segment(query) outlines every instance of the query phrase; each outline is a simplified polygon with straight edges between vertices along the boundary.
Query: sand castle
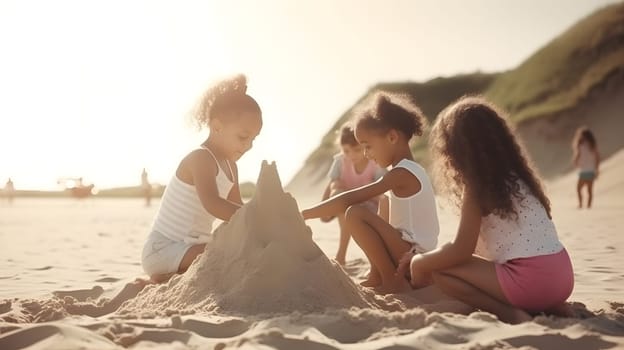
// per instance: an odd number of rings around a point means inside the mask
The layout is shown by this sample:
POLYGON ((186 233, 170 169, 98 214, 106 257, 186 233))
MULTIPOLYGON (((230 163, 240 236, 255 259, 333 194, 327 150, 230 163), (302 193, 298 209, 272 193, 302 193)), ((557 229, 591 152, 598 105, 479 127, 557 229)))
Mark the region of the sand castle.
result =
POLYGON ((321 311, 327 308, 376 307, 379 301, 372 292, 364 290, 354 283, 339 266, 328 259, 313 241, 311 229, 304 222, 294 198, 283 190, 275 164, 264 161, 257 182, 257 190, 253 198, 232 217, 231 221, 220 226, 217 230, 213 241, 207 245, 206 250, 192 265, 186 273, 174 277, 168 284, 148 287, 135 298, 125 303, 118 313, 134 313, 149 310, 156 313, 203 312, 235 314, 285 313, 295 311, 321 311))

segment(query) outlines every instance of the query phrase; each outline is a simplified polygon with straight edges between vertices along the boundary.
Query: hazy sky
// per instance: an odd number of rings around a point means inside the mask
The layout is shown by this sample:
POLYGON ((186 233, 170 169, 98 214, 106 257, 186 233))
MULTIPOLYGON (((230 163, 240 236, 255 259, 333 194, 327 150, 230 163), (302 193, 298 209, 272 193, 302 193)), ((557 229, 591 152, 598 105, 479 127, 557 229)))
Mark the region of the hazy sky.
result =
POLYGON ((531 54, 581 18, 612 1, 595 0, 517 1, 506 0, 404 1, 323 0, 307 1, 8 1, 0 0, 0 187, 11 176, 17 188, 59 188, 55 181, 62 176, 81 176, 101 187, 138 185, 142 168, 147 167, 152 181, 166 184, 182 157, 206 138, 207 131, 197 131, 188 121, 188 113, 208 85, 217 78, 240 72, 249 76, 249 94, 255 97, 263 109, 264 127, 252 150, 239 161, 241 180, 256 180, 261 159, 276 160, 285 185, 340 115, 378 81, 424 81, 431 78, 481 70, 489 72, 514 68, 531 54))

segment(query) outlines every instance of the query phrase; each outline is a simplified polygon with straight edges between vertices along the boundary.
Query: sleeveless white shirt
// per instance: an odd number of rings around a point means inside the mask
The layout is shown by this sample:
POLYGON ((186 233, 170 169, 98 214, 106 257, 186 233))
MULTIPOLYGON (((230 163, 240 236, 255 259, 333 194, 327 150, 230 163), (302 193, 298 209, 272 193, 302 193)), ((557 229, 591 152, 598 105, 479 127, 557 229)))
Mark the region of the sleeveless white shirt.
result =
POLYGON ((513 203, 518 215, 517 221, 513 218, 503 219, 496 215, 492 214, 482 218, 480 231, 475 252, 479 255, 491 261, 502 263, 512 259, 554 254, 559 252, 564 248, 560 242, 554 225, 540 201, 533 195, 528 187, 524 182, 520 180, 520 195, 525 198, 519 199, 513 196, 513 203))
POLYGON ((403 159, 393 168, 403 168, 407 170, 417 178, 421 182, 421 187, 420 191, 408 197, 398 197, 392 191, 388 191, 390 199, 389 202, 389 223, 399 231, 403 231, 414 241, 427 251, 435 249, 437 245, 439 230, 439 226, 436 203, 433 188, 426 171, 417 163, 407 159, 403 159))
MULTIPOLYGON (((183 241, 188 243, 197 244, 205 243, 210 240, 213 229, 213 224, 216 219, 213 215, 206 211, 201 202, 197 193, 195 186, 187 184, 181 180, 174 174, 164 192, 159 209, 151 229, 175 241, 183 241)), ((226 198, 233 186, 233 182, 229 179, 221 168, 213 153, 206 147, 200 148, 210 153, 217 163, 217 168, 216 183, 220 198, 226 198)), ((230 164, 227 162, 231 174, 233 174, 230 164)))

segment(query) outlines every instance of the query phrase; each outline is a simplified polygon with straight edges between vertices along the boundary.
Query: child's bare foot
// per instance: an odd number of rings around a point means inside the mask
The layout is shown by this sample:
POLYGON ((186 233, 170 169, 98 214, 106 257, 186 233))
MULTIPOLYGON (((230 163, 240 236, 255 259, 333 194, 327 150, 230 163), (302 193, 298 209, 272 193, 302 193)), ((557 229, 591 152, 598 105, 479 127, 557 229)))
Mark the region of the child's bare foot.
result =
POLYGON ((372 288, 377 287, 381 285, 381 281, 379 280, 369 278, 361 282, 360 283, 361 286, 366 287, 372 288))
POLYGON ((552 315, 560 317, 572 318, 576 317, 576 315, 573 309, 570 304, 564 302, 564 303, 561 304, 547 310, 544 311, 548 315, 552 315))
POLYGON ((382 284, 382 280, 380 275, 375 270, 371 268, 368 272, 366 279, 360 283, 361 286, 366 287, 372 288, 380 286, 382 284))
POLYGON ((502 321, 506 323, 513 324, 519 324, 525 322, 532 321, 533 317, 523 310, 512 307, 503 315, 498 315, 498 318, 502 321))
POLYGON ((71 297, 66 297, 64 300, 64 307, 70 314, 87 315, 93 317, 99 317, 116 311, 123 302, 134 297, 148 284, 152 284, 153 281, 141 278, 137 278, 132 282, 130 282, 125 285, 120 292, 111 299, 102 300, 97 303, 81 302, 75 303, 71 297))
POLYGON ((379 286, 374 288, 377 293, 382 295, 389 294, 396 294, 408 292, 412 290, 410 283, 402 276, 396 276, 391 280, 387 282, 389 283, 383 284, 383 283, 379 286))

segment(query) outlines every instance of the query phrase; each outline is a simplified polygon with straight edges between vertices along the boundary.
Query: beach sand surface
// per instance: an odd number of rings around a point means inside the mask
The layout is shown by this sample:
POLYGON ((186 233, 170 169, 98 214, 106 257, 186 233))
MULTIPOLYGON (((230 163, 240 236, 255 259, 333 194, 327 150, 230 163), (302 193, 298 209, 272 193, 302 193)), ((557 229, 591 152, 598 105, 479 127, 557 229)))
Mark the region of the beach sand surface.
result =
MULTIPOLYGON (((533 349, 624 349, 624 239, 621 228, 624 221, 624 150, 604 162, 595 189, 594 209, 577 209, 575 188, 576 174, 570 174, 546 184, 553 206, 553 218, 561 239, 574 262, 576 286, 570 299, 577 317, 536 316, 532 321, 517 325, 504 324, 488 313, 474 310, 430 287, 400 296, 379 296, 356 284, 365 277, 368 267, 364 254, 352 241, 349 248, 344 268, 332 261, 338 244, 337 222, 322 223, 318 220, 301 221, 297 211, 320 198, 320 186, 283 193, 274 166, 264 165, 257 194, 226 226, 221 227, 212 243, 185 275, 178 275, 165 284, 148 286, 137 296, 125 302, 115 313, 92 314, 127 283, 143 275, 140 260, 142 245, 158 207, 156 200, 147 208, 140 199, 16 199, 14 204, 0 203, 0 344, 0 349, 117 349, 122 348, 145 349, 235 348, 250 349, 533 349)), ((441 244, 453 238, 458 221, 455 211, 440 201, 441 244)))

